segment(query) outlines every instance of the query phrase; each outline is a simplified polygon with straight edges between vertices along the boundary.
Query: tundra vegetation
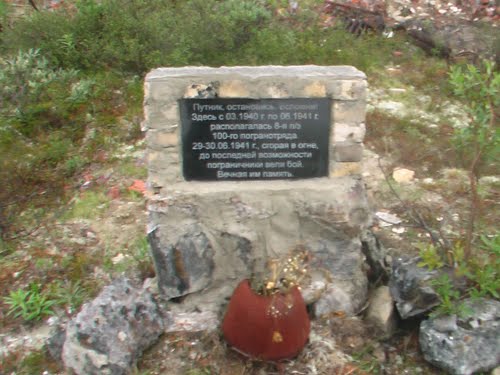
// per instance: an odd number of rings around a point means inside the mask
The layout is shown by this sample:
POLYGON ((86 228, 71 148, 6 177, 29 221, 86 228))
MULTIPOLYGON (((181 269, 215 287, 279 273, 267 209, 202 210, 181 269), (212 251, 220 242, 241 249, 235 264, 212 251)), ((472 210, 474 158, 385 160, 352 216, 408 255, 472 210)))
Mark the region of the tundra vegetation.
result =
MULTIPOLYGON (((427 55, 408 42, 403 32, 389 38, 377 33, 354 35, 341 26, 326 27, 322 0, 303 0, 295 11, 284 0, 69 0, 56 9, 35 11, 14 18, 11 3, 0 0, 0 266, 0 330, 15 333, 19 326, 32 327, 50 315, 74 314, 83 302, 93 297, 108 279, 125 271, 146 278, 153 273, 140 217, 117 214, 122 204, 144 212, 144 197, 139 189, 129 189, 135 180, 145 180, 145 166, 134 158, 134 153, 143 151, 141 126, 144 75, 152 68, 191 65, 353 65, 367 74, 371 91, 403 88, 406 93, 399 97, 409 106, 419 102, 424 111, 436 114, 432 127, 427 119, 389 114, 374 107, 367 115, 367 147, 387 160, 386 168, 403 165, 433 180, 417 189, 398 186, 388 177, 391 188, 381 188, 376 197, 408 221, 417 220, 404 236, 404 250, 422 255, 421 265, 430 268, 452 267, 454 272, 435 281, 443 302, 437 313, 460 312, 460 300, 471 295, 499 298, 500 238, 498 231, 498 166, 500 143, 498 120, 500 78, 497 66, 491 62, 452 65, 437 57, 427 55), (442 110, 451 103, 464 109, 468 116, 465 126, 453 125, 442 110), (107 220, 112 215, 125 228, 135 227, 116 237, 107 220), (466 289, 455 290, 452 277, 466 277, 466 289), (420 199, 428 193, 438 193, 441 198, 435 205, 420 199), (444 221, 446 206, 458 215, 456 220, 444 221), (418 102, 419 95, 430 100, 418 102)), ((45 370, 57 371, 57 365, 41 350, 25 355, 22 350, 7 357, 0 366, 0 373, 40 373, 45 370)), ((185 370, 187 374, 214 374, 224 360, 207 356, 185 370)), ((359 368, 376 374, 380 366, 373 362, 372 347, 362 347, 352 356, 359 368)), ((212 336, 202 340, 220 354, 220 344, 212 336)), ((143 365, 145 374, 155 369, 147 357, 143 365)), ((386 238, 390 247, 401 248, 392 238, 386 238)), ((180 340, 171 343, 182 348, 180 340)))

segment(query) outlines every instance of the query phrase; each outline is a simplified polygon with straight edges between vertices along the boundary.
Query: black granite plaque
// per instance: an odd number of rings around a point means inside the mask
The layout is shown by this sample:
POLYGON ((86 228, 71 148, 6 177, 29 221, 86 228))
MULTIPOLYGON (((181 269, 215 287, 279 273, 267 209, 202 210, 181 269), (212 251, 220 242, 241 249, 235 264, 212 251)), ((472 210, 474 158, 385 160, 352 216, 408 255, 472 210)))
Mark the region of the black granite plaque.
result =
POLYGON ((215 98, 217 99, 181 99, 179 103, 181 112, 182 138, 183 173, 186 180, 255 180, 278 179, 298 179, 328 176, 329 138, 331 118, 331 104, 328 98, 313 99, 309 98, 277 99, 215 98))

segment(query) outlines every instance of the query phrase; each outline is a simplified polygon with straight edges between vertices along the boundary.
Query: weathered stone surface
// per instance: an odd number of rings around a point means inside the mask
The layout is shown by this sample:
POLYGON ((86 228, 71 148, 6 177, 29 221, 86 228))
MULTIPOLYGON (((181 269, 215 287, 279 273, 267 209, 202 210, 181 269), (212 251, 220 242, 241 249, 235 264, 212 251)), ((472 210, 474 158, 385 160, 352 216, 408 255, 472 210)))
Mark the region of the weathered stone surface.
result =
POLYGON ((195 301, 213 289, 221 291, 213 295, 213 303, 218 303, 230 294, 238 281, 251 276, 254 260, 283 257, 298 244, 304 244, 315 260, 310 270, 325 269, 333 275, 333 283, 323 295, 333 297, 337 291, 345 293, 344 304, 319 309, 323 313, 330 308, 355 312, 366 298, 366 277, 362 269, 363 257, 359 235, 370 222, 371 217, 361 181, 347 177, 336 179, 320 179, 266 183, 257 181, 247 184, 232 182, 204 183, 187 183, 177 187, 168 197, 151 200, 149 205, 150 221, 150 238, 160 289, 168 298, 185 295, 196 294, 187 299, 194 307, 200 304, 195 301), (185 257, 191 257, 197 261, 190 261, 185 257))
POLYGON ((358 101, 339 101, 335 102, 332 108, 332 112, 336 121, 340 123, 350 123, 354 125, 358 125, 365 122, 366 105, 365 101, 360 100, 358 101))
POLYGON ((219 329, 219 316, 215 313, 211 311, 206 311, 185 313, 169 312, 166 313, 166 325, 165 332, 178 332, 182 331, 195 332, 201 332, 199 331, 210 332, 219 329))
POLYGON ((368 273, 368 277, 370 281, 375 282, 379 281, 388 282, 391 271, 390 265, 386 264, 386 260, 387 254, 383 246, 373 232, 367 229, 361 233, 362 249, 363 253, 366 257, 366 261, 370 269, 368 273))
POLYGON ((352 100, 365 99, 366 91, 367 86, 366 81, 352 80, 338 80, 330 83, 329 89, 333 98, 337 100, 352 100))
POLYGON ((360 162, 335 162, 330 168, 330 177, 333 178, 349 176, 361 175, 362 171, 362 166, 360 162))
POLYGON ((406 319, 429 311, 436 306, 440 304, 440 299, 438 295, 430 285, 430 281, 437 276, 438 272, 437 270, 430 271, 426 268, 416 266, 420 262, 420 258, 405 259, 399 258, 394 260, 389 286, 392 295, 396 303, 397 310, 402 318, 406 319))
MULTIPOLYGON (((331 277, 319 280, 311 295, 319 315, 341 310, 349 314, 357 313, 366 300, 367 282, 363 269, 360 234, 370 223, 371 217, 363 184, 359 177, 365 127, 366 75, 353 67, 287 66, 262 66, 258 67, 224 67, 220 68, 194 67, 156 69, 147 75, 145 85, 145 108, 146 124, 152 133, 147 135, 149 182, 152 192, 148 207, 149 213, 148 231, 161 294, 167 298, 182 297, 182 308, 177 312, 218 311, 239 281, 252 275, 256 261, 283 257, 300 243, 309 250, 314 261, 311 272, 327 272, 331 277), (184 134, 179 116, 178 100, 185 97, 211 98, 330 98, 331 112, 328 136, 330 140, 327 158, 330 176, 298 180, 186 182, 182 173, 181 137, 176 140, 175 136, 184 134)), ((231 162, 239 158, 232 156, 226 161, 231 162)))
POLYGON ((164 329, 164 322, 157 305, 148 291, 134 287, 127 279, 121 278, 103 289, 97 298, 91 302, 84 305, 80 313, 67 324, 66 331, 66 337, 62 350, 62 358, 65 366, 78 375, 115 375, 128 374, 132 366, 144 350, 154 343, 164 329))
POLYGON ((336 161, 341 162, 358 162, 362 160, 363 154, 363 145, 359 143, 350 142, 349 140, 344 142, 337 142, 334 147, 334 156, 336 161))
POLYGON ((492 370, 500 364, 500 301, 481 299, 475 300, 471 299, 465 302, 470 312, 468 319, 455 316, 432 318, 422 322, 420 329, 420 346, 426 360, 434 365, 443 369, 454 375, 467 375, 478 372, 492 370))
POLYGON ((57 362, 62 363, 62 351, 64 343, 66 339, 66 331, 64 326, 59 326, 58 324, 52 332, 52 334, 49 338, 46 343, 46 347, 49 353, 57 362))
POLYGON ((387 286, 381 286, 372 293, 370 300, 370 304, 366 316, 366 320, 369 322, 385 336, 391 336, 394 332, 397 326, 397 319, 395 309, 394 302, 389 289, 387 286))
POLYGON ((320 316, 328 314, 332 312, 342 312, 348 315, 353 315, 357 314, 366 302, 368 281, 362 269, 363 261, 363 257, 360 251, 360 243, 356 241, 350 241, 339 236, 335 242, 323 240, 319 240, 316 245, 313 252, 313 261, 311 265, 311 269, 317 269, 326 271, 326 287, 318 301, 314 304, 313 309, 315 315, 320 316))
POLYGON ((359 143, 363 141, 366 131, 366 127, 364 123, 358 125, 354 125, 338 123, 335 126, 333 130, 334 134, 333 135, 333 139, 335 143, 349 141, 355 143, 359 143))
POLYGON ((326 290, 329 279, 323 274, 319 272, 310 272, 309 277, 311 278, 306 285, 301 285, 301 293, 303 298, 306 305, 311 305, 319 300, 322 296, 326 290))
POLYGON ((161 246, 157 234, 157 230, 149 232, 149 240, 156 267, 156 272, 157 276, 160 281, 160 289, 166 297, 171 298, 178 297, 188 292, 195 292, 203 289, 210 285, 214 264, 214 250, 207 236, 199 226, 195 225, 187 229, 185 233, 178 233, 176 236, 177 241, 167 247, 161 246))
POLYGON ((403 26, 416 44, 430 54, 438 54, 451 60, 465 60, 472 63, 485 59, 500 61, 500 38, 495 26, 485 22, 471 22, 457 18, 443 22, 433 22, 426 18, 416 18, 404 22, 403 26))
POLYGON ((412 181, 414 179, 415 173, 413 170, 411 170, 403 168, 398 168, 393 171, 393 172, 392 176, 395 181, 402 184, 408 183, 412 181))

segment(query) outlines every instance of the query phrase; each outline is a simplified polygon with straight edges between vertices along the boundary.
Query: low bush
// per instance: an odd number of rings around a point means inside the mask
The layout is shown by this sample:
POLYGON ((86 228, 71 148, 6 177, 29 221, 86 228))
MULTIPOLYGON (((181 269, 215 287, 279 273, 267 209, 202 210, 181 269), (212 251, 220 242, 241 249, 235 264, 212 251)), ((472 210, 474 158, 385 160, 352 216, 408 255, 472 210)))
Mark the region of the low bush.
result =
MULTIPOLYGON (((406 48, 399 38, 387 39, 377 35, 366 35, 360 38, 346 32, 342 27, 332 28, 323 27, 319 2, 304 3, 296 14, 288 14, 284 17, 277 15, 284 9, 280 3, 260 0, 188 0, 184 1, 138 0, 77 1, 73 7, 65 7, 53 12, 38 12, 20 21, 2 35, 2 46, 5 51, 12 51, 14 46, 24 49, 35 48, 42 50, 53 64, 61 68, 98 71, 104 69, 111 69, 142 75, 153 67, 164 66, 203 65, 215 66, 226 65, 283 64, 355 65, 364 71, 376 64, 384 64, 392 59, 392 49, 406 48)), ((412 57, 411 53, 403 54, 402 61, 412 57)))
POLYGON ((7 313, 16 317, 20 317, 27 321, 39 320, 46 316, 53 315, 54 313, 52 308, 56 303, 56 301, 50 298, 46 293, 42 291, 40 285, 32 282, 26 290, 20 289, 11 292, 8 297, 4 297, 4 302, 11 307, 7 313))

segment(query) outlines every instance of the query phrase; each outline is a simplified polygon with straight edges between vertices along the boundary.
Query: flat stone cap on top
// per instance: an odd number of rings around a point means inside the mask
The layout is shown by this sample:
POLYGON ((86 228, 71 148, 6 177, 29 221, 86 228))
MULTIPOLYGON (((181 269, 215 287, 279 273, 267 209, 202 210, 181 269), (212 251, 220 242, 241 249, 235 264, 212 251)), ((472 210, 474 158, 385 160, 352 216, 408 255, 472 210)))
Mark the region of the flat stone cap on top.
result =
POLYGON ((209 75, 214 76, 226 76, 235 75, 248 78, 260 77, 287 76, 291 77, 298 76, 318 77, 322 76, 331 79, 366 79, 366 75, 362 72, 351 66, 320 66, 312 65, 290 66, 280 66, 270 65, 268 66, 254 66, 220 67, 221 68, 191 66, 175 68, 159 68, 150 72, 146 77, 146 82, 161 80, 170 77, 184 77, 209 75))

